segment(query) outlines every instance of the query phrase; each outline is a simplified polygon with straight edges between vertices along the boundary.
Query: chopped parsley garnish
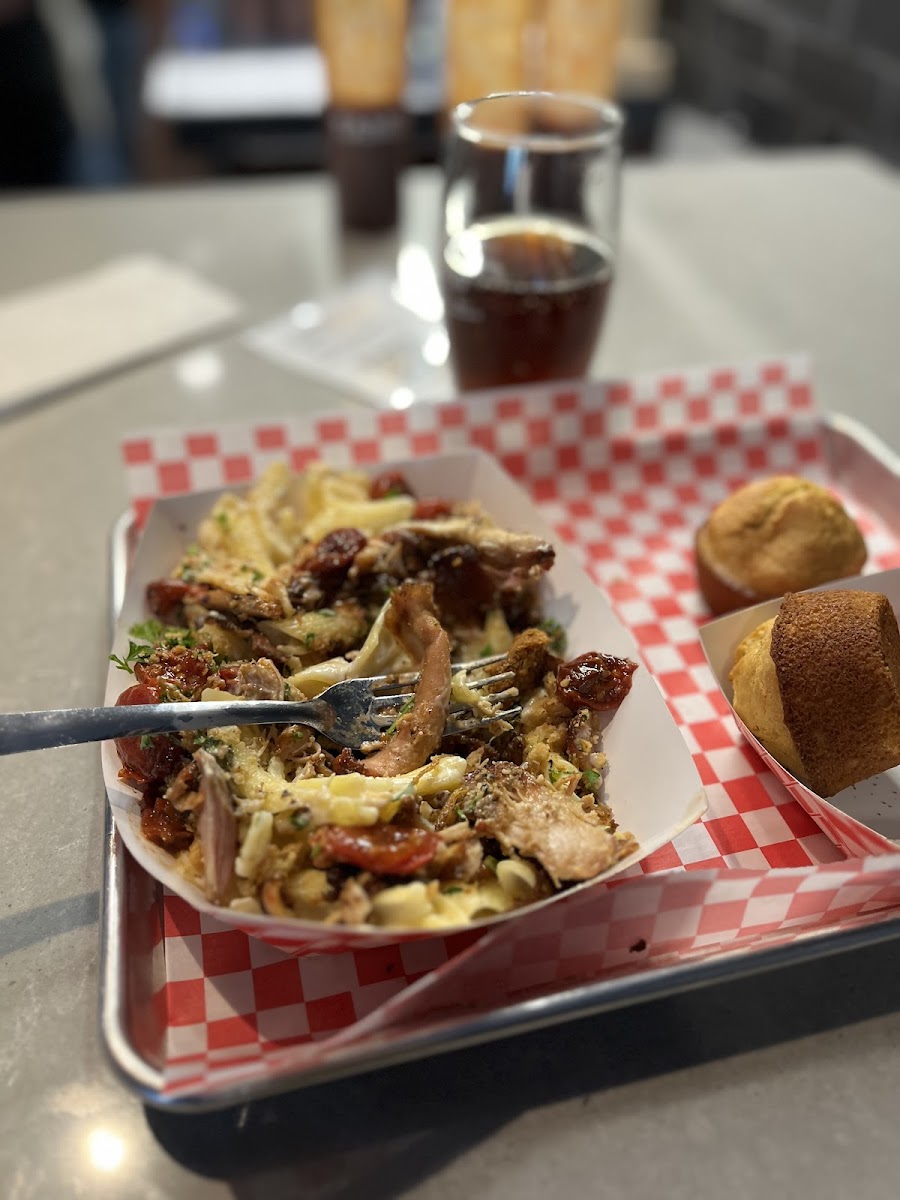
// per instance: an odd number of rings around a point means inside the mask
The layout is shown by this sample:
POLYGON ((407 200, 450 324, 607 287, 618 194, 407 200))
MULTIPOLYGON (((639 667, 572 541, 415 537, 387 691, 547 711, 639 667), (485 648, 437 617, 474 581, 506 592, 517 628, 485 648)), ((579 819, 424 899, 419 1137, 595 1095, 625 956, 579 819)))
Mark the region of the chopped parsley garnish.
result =
POLYGON ((550 757, 548 764, 548 773, 549 781, 553 784, 557 783, 563 774, 563 771, 553 765, 553 759, 550 757))
POLYGON ((465 890, 460 886, 452 886, 450 887, 444 888, 442 894, 449 895, 461 893, 465 890))
POLYGON ((311 647, 314 642, 316 638, 316 634, 314 630, 309 632, 304 635, 304 643, 307 648, 311 647))
POLYGON ((483 862, 484 867, 496 874, 498 862, 497 858, 491 854, 484 857, 483 862))
POLYGON ((469 820, 468 819, 467 815, 461 806, 457 806, 455 811, 460 820, 465 821, 469 820))
POLYGON ((112 653, 108 658, 119 669, 131 672, 136 663, 147 661, 153 654, 158 643, 170 647, 180 645, 189 648, 196 644, 196 638, 190 630, 176 627, 165 627, 157 620, 152 618, 145 621, 133 624, 129 630, 129 645, 127 653, 123 658, 112 653), (143 642, 155 644, 139 644, 143 642))
POLYGON ((154 739, 151 735, 145 734, 141 736, 139 745, 141 750, 148 750, 153 748, 154 743, 154 739))
POLYGON ((485 643, 479 651, 478 657, 491 657, 494 652, 492 645, 489 643, 485 643))
POLYGON ((130 673, 137 662, 143 662, 150 658, 154 651, 154 647, 147 645, 141 645, 130 639, 127 653, 123 658, 114 654, 110 654, 109 659, 119 669, 130 673))
POLYGON ((566 648, 566 632, 560 623, 553 618, 546 618, 539 623, 539 628, 543 630, 550 638, 550 643, 549 648, 553 654, 560 655, 564 653, 566 648))
POLYGON ((145 621, 136 623, 131 626, 129 630, 129 635, 134 638, 142 641, 151 642, 157 642, 163 636, 164 628, 161 622, 154 618, 150 618, 145 621))
POLYGON ((319 610, 319 615, 324 617, 331 618, 336 616, 335 610, 328 608, 324 608, 319 610))
POLYGON ((600 776, 599 772, 593 769, 588 769, 582 772, 582 778, 585 785, 590 791, 595 791, 599 785, 600 781, 600 776))
POLYGON ((307 829, 311 822, 311 814, 309 810, 305 809, 299 809, 292 813, 290 818, 290 822, 293 827, 298 830, 302 830, 307 829))
POLYGON ((226 531, 228 530, 230 523, 228 514, 224 511, 220 511, 215 514, 215 519, 222 529, 226 531))
POLYGON ((414 703, 414 697, 410 697, 402 706, 398 712, 397 717, 387 730, 388 735, 395 733, 398 727, 400 719, 412 710, 414 703))
POLYGON ((264 573, 254 567, 251 572, 251 582, 254 584, 261 582, 264 578, 264 573))

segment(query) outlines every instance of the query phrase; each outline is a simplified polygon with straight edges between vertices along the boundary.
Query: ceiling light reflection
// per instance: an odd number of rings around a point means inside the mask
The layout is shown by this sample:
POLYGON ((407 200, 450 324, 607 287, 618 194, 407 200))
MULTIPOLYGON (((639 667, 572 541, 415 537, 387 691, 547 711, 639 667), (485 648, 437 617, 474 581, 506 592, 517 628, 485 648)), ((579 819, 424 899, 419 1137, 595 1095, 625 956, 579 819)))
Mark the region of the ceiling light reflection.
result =
POLYGON ((397 387, 391 394, 389 400, 391 407, 398 410, 408 409, 414 403, 414 395, 411 389, 404 387, 397 387))
POLYGON ((394 295, 396 300, 425 321, 434 322, 442 320, 444 307, 434 268, 429 253, 423 246, 413 243, 406 243, 398 252, 396 281, 394 287, 394 295))
POLYGON ((92 1131, 88 1137, 88 1152, 91 1163, 97 1170, 108 1174, 114 1172, 122 1164, 125 1154, 125 1143, 121 1137, 107 1129, 99 1128, 92 1131))
POLYGON ((193 391, 207 390, 220 382, 224 373, 224 367, 221 357, 215 350, 203 349, 185 355, 176 362, 175 369, 177 378, 183 387, 193 391))
POLYGON ((430 333, 423 344, 421 352, 424 361, 433 366, 438 367, 446 363, 449 356, 449 339, 444 329, 437 329, 430 333))
POLYGON ((323 313, 321 305, 313 302, 304 302, 296 305, 292 308, 290 314, 291 321, 298 329, 312 329, 322 321, 323 313))

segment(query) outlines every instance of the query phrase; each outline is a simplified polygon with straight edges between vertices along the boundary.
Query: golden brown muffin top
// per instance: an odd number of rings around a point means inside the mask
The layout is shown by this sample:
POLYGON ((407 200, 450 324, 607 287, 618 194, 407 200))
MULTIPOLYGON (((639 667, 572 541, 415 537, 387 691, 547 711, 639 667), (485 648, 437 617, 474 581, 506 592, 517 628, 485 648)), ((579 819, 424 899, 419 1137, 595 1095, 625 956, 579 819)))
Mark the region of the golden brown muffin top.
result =
POLYGON ((804 589, 860 572, 866 557, 866 546, 856 525, 830 491, 800 476, 782 475, 751 483, 732 494, 713 511, 703 531, 703 550, 710 566, 737 589, 762 597, 775 597, 791 591, 804 589))

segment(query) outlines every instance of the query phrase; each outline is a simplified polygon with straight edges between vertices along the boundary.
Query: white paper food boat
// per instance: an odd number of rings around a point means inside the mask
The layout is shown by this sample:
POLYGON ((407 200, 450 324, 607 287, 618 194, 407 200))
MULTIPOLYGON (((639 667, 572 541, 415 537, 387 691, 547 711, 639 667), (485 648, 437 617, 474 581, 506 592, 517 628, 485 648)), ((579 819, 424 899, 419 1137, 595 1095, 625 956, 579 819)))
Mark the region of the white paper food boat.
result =
MULTIPOLYGON (((813 792, 775 760, 735 714, 735 719, 742 733, 797 800, 839 848, 852 857, 868 854, 895 853, 900 839, 900 766, 845 789, 826 800, 813 792)), ((726 699, 733 704, 733 690, 729 678, 737 647, 744 637, 779 611, 782 600, 778 598, 722 617, 705 625, 700 632, 700 639, 709 664, 726 699)), ((833 582, 813 590, 865 590, 885 594, 896 613, 900 613, 900 568, 882 572, 857 576, 833 582)))
MULTIPOLYGON (((557 559, 547 581, 545 611, 567 628, 569 657, 594 649, 631 658, 640 663, 629 696, 608 722, 603 745, 609 760, 606 797, 621 828, 633 832, 640 848, 597 879, 578 885, 577 890, 600 885, 664 845, 701 816, 708 805, 697 770, 662 695, 641 659, 637 646, 604 597, 545 522, 528 497, 489 456, 477 450, 460 453, 427 457, 388 465, 403 472, 418 495, 459 500, 477 498, 500 525, 545 536, 556 545, 557 559)), ((325 926, 318 923, 243 914, 215 906, 177 872, 169 855, 141 837, 138 795, 118 779, 120 764, 112 742, 101 748, 104 776, 116 826, 131 854, 156 879, 215 920, 288 950, 325 952, 380 945, 435 935, 435 931, 325 926)), ((146 583, 170 573, 219 491, 161 500, 153 509, 135 555, 113 649, 120 655, 127 650, 129 626, 147 616, 144 601, 146 583)), ((517 917, 572 894, 572 888, 537 904, 457 928, 470 929, 517 917)), ((112 704, 129 682, 121 670, 110 667, 105 701, 112 704)), ((442 937, 455 931, 450 928, 439 931, 442 937)))

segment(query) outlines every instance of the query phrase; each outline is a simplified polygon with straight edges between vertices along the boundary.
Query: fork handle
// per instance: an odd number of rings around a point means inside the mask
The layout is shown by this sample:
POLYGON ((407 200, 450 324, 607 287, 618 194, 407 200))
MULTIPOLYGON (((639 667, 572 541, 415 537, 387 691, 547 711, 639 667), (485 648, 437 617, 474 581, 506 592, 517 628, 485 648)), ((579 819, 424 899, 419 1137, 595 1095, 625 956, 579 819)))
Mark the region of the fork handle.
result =
POLYGON ((287 724, 298 723, 311 726, 321 732, 326 732, 333 718, 329 706, 315 701, 242 701, 232 702, 163 703, 159 704, 49 710, 0 715, 0 756, 39 749, 119 738, 238 725, 287 724))

